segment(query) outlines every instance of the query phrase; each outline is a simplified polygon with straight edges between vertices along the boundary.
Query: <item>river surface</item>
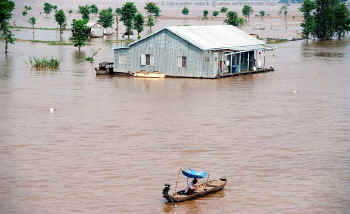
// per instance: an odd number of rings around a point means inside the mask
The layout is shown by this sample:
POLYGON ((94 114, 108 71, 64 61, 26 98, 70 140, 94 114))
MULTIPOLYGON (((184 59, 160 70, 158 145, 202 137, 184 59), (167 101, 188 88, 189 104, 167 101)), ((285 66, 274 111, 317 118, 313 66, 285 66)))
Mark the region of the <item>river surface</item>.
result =
MULTIPOLYGON (((92 45, 82 48, 83 53, 80 57, 75 48, 68 46, 50 46, 44 43, 18 42, 9 49, 9 56, 5 59, 2 40, 0 48, 0 213, 8 214, 89 213, 192 213, 238 213, 261 214, 282 213, 295 214, 299 213, 336 214, 350 213, 350 41, 346 40, 305 44, 301 41, 279 44, 269 60, 277 68, 274 72, 213 80, 199 79, 165 78, 161 80, 139 79, 124 77, 96 77, 92 66, 82 58, 91 54, 93 49, 101 48, 96 61, 113 60, 111 46, 98 41, 92 45), (210 196, 172 206, 164 203, 161 194, 163 183, 171 183, 174 190, 179 167, 210 171, 210 178, 226 176, 229 182, 224 190, 210 196), (30 56, 57 56, 62 62, 58 72, 33 72, 26 62, 30 56), (56 108, 51 114, 49 108, 56 108)), ((179 183, 184 184, 186 180, 181 178, 179 183)))

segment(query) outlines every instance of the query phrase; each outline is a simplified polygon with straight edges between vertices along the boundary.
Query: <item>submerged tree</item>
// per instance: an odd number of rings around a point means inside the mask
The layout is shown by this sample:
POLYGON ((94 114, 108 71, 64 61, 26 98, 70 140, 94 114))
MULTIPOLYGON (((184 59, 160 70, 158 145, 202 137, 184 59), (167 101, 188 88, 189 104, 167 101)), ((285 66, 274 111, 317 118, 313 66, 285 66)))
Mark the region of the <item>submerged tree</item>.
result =
POLYGON ((32 29, 33 39, 34 41, 34 29, 36 22, 36 18, 35 17, 31 17, 31 19, 30 17, 28 22, 32 25, 32 29))
POLYGON ((53 5, 49 4, 51 3, 45 2, 44 5, 43 9, 45 14, 48 15, 50 14, 53 8, 53 5))
POLYGON ((222 7, 220 10, 221 13, 225 14, 228 10, 226 7, 222 7))
POLYGON ((24 9, 28 11, 32 10, 32 7, 30 6, 25 5, 24 9))
POLYGON ((144 8, 147 12, 148 13, 147 20, 147 26, 149 26, 150 27, 150 31, 151 31, 151 27, 153 26, 154 26, 154 22, 156 17, 160 16, 160 11, 161 11, 159 7, 155 4, 157 3, 152 2, 148 2, 145 6, 144 8))
POLYGON ((137 9, 133 2, 126 2, 121 9, 121 16, 120 20, 122 21, 125 26, 127 31, 128 39, 130 39, 130 36, 133 25, 134 18, 137 12, 137 9))
POLYGON ((86 22, 89 21, 90 17, 90 11, 91 13, 90 8, 88 5, 84 5, 86 6, 79 6, 79 12, 82 16, 82 19, 86 20, 86 22))
POLYGON ((279 15, 283 15, 282 14, 284 15, 285 25, 286 31, 288 27, 287 22, 288 9, 288 5, 284 5, 280 8, 279 13, 279 15))
POLYGON ((5 55, 7 55, 8 51, 8 43, 9 43, 13 44, 15 40, 14 36, 11 30, 9 22, 12 17, 13 14, 12 13, 14 9, 15 5, 15 4, 13 1, 9 0, 1 0, 0 3, 0 33, 1 31, 0 37, 2 37, 5 41, 5 55))
POLYGON ((314 16, 313 16, 312 12, 315 8, 315 4, 314 1, 310 0, 304 0, 304 1, 300 9, 299 10, 303 13, 303 17, 304 17, 302 24, 301 22, 302 32, 302 37, 307 40, 308 40, 313 33, 314 32, 315 24, 314 16))
POLYGON ((106 9, 104 9, 100 11, 98 21, 98 23, 102 25, 104 29, 105 28, 112 27, 114 21, 112 9, 110 8, 106 9))
POLYGON ((346 33, 350 31, 350 14, 348 9, 345 4, 337 0, 305 0, 302 5, 300 10, 303 14, 304 21, 300 24, 303 29, 303 38, 307 40, 311 36, 320 40, 329 40, 334 38, 335 36, 339 39, 345 36, 346 33))
POLYGON ((339 40, 343 37, 344 37, 346 32, 350 31, 350 14, 348 9, 344 3, 340 3, 342 4, 338 4, 335 8, 335 33, 339 40))
POLYGON ((152 28, 154 25, 154 20, 152 16, 150 14, 147 18, 147 23, 145 24, 149 27, 149 31, 152 32, 152 28))
POLYGON ((226 14, 226 18, 224 22, 229 25, 237 26, 238 27, 244 24, 244 19, 240 17, 238 17, 238 14, 234 11, 230 11, 226 14))
POLYGON ((208 19, 208 14, 209 14, 208 10, 204 10, 203 13, 203 19, 208 19))
POLYGON ((183 16, 184 15, 188 15, 189 13, 189 9, 186 7, 184 7, 182 11, 183 16))
POLYGON ((144 19, 143 15, 139 13, 138 12, 135 16, 134 21, 134 28, 138 33, 138 40, 140 37, 140 33, 143 31, 144 19))
POLYGON ((88 38, 88 28, 86 25, 86 20, 82 19, 77 20, 73 19, 72 28, 72 37, 71 37, 74 47, 78 47, 79 54, 81 46, 84 46, 88 38))
POLYGON ((62 36, 63 26, 65 25, 66 21, 66 17, 64 11, 62 9, 58 10, 55 14, 55 19, 57 23, 59 26, 60 36, 60 40, 62 40, 62 36))
POLYGON ((148 2, 144 8, 150 16, 151 15, 155 15, 153 16, 157 17, 159 16, 161 11, 160 12, 160 8, 155 4, 157 3, 152 2, 148 2))
POLYGON ((265 12, 266 11, 262 10, 258 12, 260 13, 259 14, 262 20, 263 20, 264 15, 265 17, 265 12))
POLYGON ((92 14, 97 14, 99 10, 98 9, 96 5, 94 4, 90 6, 90 10, 92 14))
POLYGON ((219 11, 215 11, 217 10, 213 11, 212 16, 215 17, 219 15, 219 11))
POLYGON ((22 15, 25 16, 29 13, 27 12, 33 9, 32 8, 31 6, 27 6, 27 4, 24 8, 23 12, 22 10, 22 15))
POLYGON ((244 5, 242 9, 242 13, 245 18, 246 16, 246 19, 249 23, 250 16, 252 12, 252 7, 248 5, 244 5))

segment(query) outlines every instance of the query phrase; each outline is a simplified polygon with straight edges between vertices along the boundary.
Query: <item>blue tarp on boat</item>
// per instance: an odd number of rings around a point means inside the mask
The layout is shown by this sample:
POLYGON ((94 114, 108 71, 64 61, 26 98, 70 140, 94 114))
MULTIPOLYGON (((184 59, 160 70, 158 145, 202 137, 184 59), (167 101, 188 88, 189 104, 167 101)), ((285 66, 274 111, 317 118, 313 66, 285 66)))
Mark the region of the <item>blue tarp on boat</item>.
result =
POLYGON ((182 170, 182 174, 187 177, 192 178, 205 178, 207 176, 208 172, 202 172, 195 170, 190 169, 186 170, 182 170))

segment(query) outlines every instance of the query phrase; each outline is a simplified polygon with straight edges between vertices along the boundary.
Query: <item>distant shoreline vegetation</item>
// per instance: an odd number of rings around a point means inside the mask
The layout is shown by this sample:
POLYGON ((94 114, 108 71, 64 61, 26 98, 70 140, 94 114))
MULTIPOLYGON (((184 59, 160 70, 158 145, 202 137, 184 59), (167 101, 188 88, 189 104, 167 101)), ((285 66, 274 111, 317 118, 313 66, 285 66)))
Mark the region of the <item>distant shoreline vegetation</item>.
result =
MULTIPOLYGON (((70 41, 58 41, 42 40, 30 40, 16 39, 17 42, 24 42, 41 43, 51 45, 72 45, 74 44, 70 41)), ((5 39, 0 37, 0 40, 4 40, 5 39)), ((87 45, 92 45, 89 43, 87 43, 87 45)))
MULTIPOLYGON (((188 1, 176 1, 172 0, 174 1, 162 1, 160 2, 160 6, 204 6, 202 7, 211 6, 215 7, 217 6, 221 6, 240 5, 246 3, 246 1, 240 0, 231 0, 211 1, 194 1, 196 0, 188 1)), ((253 1, 248 4, 253 5, 274 5, 279 4, 278 2, 274 1, 268 1, 264 2, 258 1, 253 1)))
MULTIPOLYGON (((34 27, 20 26, 10 26, 10 28, 17 29, 29 29, 33 30, 31 29, 44 30, 59 30, 59 28, 41 27, 36 27, 32 28, 34 27)), ((68 28, 62 30, 67 31, 72 30, 68 28)))

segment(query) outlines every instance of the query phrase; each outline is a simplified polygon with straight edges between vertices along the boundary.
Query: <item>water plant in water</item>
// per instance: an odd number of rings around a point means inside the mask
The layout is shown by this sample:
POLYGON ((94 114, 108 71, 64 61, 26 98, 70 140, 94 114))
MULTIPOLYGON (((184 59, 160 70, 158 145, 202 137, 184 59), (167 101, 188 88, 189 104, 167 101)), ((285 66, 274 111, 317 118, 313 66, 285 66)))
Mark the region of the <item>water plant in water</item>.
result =
POLYGON ((93 50, 93 51, 92 55, 85 58, 85 60, 91 63, 92 65, 95 61, 95 57, 101 49, 101 48, 97 50, 93 50))
POLYGON ((29 59, 29 63, 32 67, 33 68, 37 70, 57 70, 60 64, 60 61, 56 58, 52 57, 49 59, 46 57, 30 57, 29 59))

